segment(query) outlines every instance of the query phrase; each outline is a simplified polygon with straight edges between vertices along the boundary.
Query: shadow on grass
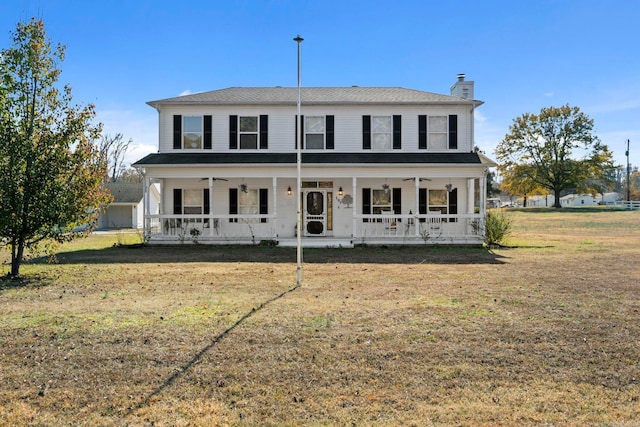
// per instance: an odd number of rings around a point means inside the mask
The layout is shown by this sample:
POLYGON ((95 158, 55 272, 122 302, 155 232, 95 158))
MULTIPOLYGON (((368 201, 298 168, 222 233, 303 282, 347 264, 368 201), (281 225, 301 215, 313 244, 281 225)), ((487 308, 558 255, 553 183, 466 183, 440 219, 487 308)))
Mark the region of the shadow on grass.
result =
POLYGON ((43 277, 39 275, 27 276, 21 276, 14 278, 7 275, 2 275, 0 278, 0 291, 18 288, 35 287, 37 288, 49 285, 51 283, 50 279, 43 277))
POLYGON ((278 300, 283 298, 288 294, 295 291, 300 286, 295 286, 279 294, 253 308, 232 325, 216 337, 208 344, 202 348, 199 352, 195 353, 193 357, 178 369, 160 385, 147 395, 144 399, 134 406, 130 407, 126 415, 130 415, 137 410, 148 405, 152 398, 160 394, 166 389, 170 387, 174 382, 185 374, 188 370, 202 359, 202 356, 208 352, 230 333, 239 326, 256 313, 264 308, 268 305, 278 300))
MULTIPOLYGON (((56 254, 56 261, 61 264, 104 264, 127 263, 181 263, 206 262, 296 263, 296 248, 249 246, 220 246, 198 245, 172 246, 138 246, 131 247, 125 246, 108 248, 97 250, 83 250, 56 254)), ((502 264, 504 257, 485 248, 475 247, 358 247, 353 249, 325 248, 310 248, 303 251, 303 263, 378 264, 502 264)), ((33 260, 32 263, 44 263, 50 261, 44 257, 33 260)))

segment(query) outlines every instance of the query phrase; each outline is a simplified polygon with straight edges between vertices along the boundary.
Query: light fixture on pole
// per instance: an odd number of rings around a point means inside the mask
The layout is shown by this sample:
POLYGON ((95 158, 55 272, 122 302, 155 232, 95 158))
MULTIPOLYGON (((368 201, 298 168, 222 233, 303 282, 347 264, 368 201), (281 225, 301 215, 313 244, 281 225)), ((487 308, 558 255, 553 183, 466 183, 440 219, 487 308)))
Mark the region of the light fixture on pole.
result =
MULTIPOLYGON (((630 197, 630 166, 629 159, 630 141, 631 140, 627 139, 627 148, 626 152, 627 164, 627 193, 627 202, 630 202, 631 198, 630 197)), ((630 203, 628 207, 631 207, 630 203)))
POLYGON ((296 286, 300 286, 302 279, 302 243, 301 239, 302 231, 302 211, 301 188, 301 144, 301 134, 302 130, 301 117, 301 63, 300 58, 301 48, 301 44, 304 39, 299 34, 297 37, 293 39, 297 44, 297 119, 296 117, 297 125, 296 139, 297 155, 297 185, 296 189, 297 207, 297 265, 296 286))

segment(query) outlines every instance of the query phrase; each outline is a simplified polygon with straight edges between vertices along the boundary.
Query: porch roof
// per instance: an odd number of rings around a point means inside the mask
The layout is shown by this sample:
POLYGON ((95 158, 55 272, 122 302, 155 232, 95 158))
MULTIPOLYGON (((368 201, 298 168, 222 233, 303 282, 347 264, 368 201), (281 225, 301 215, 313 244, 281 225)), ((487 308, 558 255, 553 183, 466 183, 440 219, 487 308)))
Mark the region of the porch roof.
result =
MULTIPOLYGON (((484 162, 476 152, 462 153, 381 153, 302 153, 302 164, 350 165, 385 164, 391 165, 406 164, 436 164, 479 165, 484 162)), ((228 165, 247 165, 251 164, 268 165, 296 164, 297 158, 296 153, 199 153, 159 153, 149 154, 132 165, 144 167, 144 166, 217 165, 221 164, 228 165)))

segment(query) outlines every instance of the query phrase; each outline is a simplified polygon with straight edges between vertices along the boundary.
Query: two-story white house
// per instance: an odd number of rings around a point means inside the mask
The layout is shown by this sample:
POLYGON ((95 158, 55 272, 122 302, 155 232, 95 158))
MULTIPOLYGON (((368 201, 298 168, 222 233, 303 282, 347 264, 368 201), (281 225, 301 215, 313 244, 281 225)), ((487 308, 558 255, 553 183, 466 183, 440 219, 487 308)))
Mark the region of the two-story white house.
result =
POLYGON ((301 118, 297 116, 298 89, 294 87, 253 88, 236 87, 148 102, 159 112, 159 151, 143 158, 134 164, 144 173, 145 200, 149 200, 149 189, 153 185, 161 187, 161 203, 157 215, 145 208, 144 233, 150 243, 194 242, 216 244, 256 244, 267 241, 278 245, 294 245, 297 239, 297 197, 301 198, 301 225, 303 246, 351 246, 358 244, 476 244, 482 243, 487 171, 495 163, 474 150, 474 111, 482 102, 473 99, 473 83, 460 74, 447 95, 395 87, 330 87, 301 89, 301 118), (299 122, 301 126, 301 189, 298 195, 297 141, 299 122))

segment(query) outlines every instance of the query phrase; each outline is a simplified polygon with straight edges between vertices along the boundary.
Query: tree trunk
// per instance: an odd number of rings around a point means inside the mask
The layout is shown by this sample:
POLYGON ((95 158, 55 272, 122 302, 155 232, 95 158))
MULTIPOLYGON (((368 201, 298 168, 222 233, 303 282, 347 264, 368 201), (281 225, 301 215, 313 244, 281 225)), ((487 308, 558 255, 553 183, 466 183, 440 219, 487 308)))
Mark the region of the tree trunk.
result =
POLYGON ((561 208, 560 196, 560 192, 559 190, 555 190, 554 192, 554 196, 555 200, 553 207, 556 208, 561 208))
POLYGON ((21 238, 13 245, 12 252, 11 270, 10 277, 14 278, 18 277, 20 273, 20 268, 23 256, 24 250, 24 242, 21 238))

